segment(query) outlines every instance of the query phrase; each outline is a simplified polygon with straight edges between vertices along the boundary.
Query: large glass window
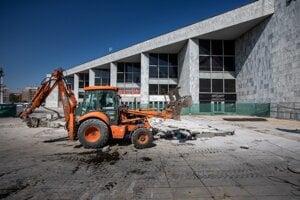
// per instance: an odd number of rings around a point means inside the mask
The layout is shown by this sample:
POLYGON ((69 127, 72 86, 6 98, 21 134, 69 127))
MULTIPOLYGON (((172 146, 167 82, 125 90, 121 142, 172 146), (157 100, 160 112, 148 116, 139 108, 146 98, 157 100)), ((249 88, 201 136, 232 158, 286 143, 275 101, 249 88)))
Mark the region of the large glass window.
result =
POLYGON ((211 70, 210 65, 211 67, 210 60, 210 56, 200 56, 199 59, 200 71, 209 71, 211 70))
POLYGON ((140 83, 140 63, 118 63, 117 66, 117 82, 120 83, 140 83))
POLYGON ((80 73, 79 76, 79 88, 83 88, 89 86, 89 74, 87 73, 80 73))
POLYGON ((223 47, 222 40, 212 40, 211 43, 211 54, 214 55, 223 55, 223 47))
POLYGON ((235 45, 234 41, 228 40, 224 40, 224 55, 235 55, 235 45))
POLYGON ((224 57, 224 71, 235 71, 235 57, 231 56, 232 57, 224 57))
POLYGON ((218 92, 223 93, 223 79, 212 79, 212 92, 218 92))
POLYGON ((210 55, 210 40, 199 40, 199 55, 210 55))
POLYGON ((225 84, 225 93, 235 93, 235 80, 233 79, 226 79, 224 80, 225 84))
POLYGON ((200 92, 211 92, 211 79, 200 79, 200 84, 199 82, 200 88, 200 92))
POLYGON ((202 71, 235 71, 235 56, 234 58, 235 52, 235 48, 234 41, 230 40, 199 40, 199 70, 202 71))
POLYGON ((223 71, 223 57, 221 56, 212 56, 212 71, 223 71))
POLYGON ((160 84, 150 84, 149 87, 149 95, 166 95, 172 90, 178 86, 176 85, 160 84))
POLYGON ((98 85, 110 85, 110 70, 108 69, 95 69, 95 83, 96 87, 98 85))
POLYGON ((69 76, 65 77, 65 78, 67 82, 70 86, 73 91, 74 87, 74 76, 69 76))
POLYGON ((177 54, 156 54, 152 53, 150 54, 149 55, 149 77, 152 78, 177 78, 178 76, 178 58, 177 54))

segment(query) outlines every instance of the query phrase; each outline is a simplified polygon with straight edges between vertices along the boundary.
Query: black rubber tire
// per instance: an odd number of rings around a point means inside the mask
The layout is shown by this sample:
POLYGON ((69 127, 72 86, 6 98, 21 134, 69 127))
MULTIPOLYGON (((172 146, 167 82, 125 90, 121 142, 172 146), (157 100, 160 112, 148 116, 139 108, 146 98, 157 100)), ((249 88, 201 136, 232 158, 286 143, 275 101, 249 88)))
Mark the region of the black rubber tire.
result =
POLYGON ((135 148, 140 149, 147 148, 151 146, 153 142, 153 138, 152 134, 148 129, 144 128, 137 128, 132 134, 131 138, 132 144, 133 144, 135 148), (141 136, 147 137, 147 140, 143 142, 140 139, 141 136))
POLYGON ((81 144, 86 148, 96 149, 99 148, 104 147, 107 143, 109 139, 109 131, 107 126, 103 121, 96 119, 89 119, 85 121, 79 126, 78 133, 78 138, 81 144), (87 140, 87 139, 85 136, 85 131, 92 126, 100 131, 100 136, 98 140, 96 141, 91 142, 87 140))

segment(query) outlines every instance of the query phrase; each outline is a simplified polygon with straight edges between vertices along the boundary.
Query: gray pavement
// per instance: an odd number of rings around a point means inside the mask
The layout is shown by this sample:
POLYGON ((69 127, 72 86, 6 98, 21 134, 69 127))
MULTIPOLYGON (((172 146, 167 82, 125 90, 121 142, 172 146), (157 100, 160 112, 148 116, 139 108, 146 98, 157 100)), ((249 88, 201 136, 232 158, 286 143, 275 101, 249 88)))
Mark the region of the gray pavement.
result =
POLYGON ((182 143, 177 140, 167 140, 161 139, 155 140, 155 146, 151 148, 140 150, 135 149, 128 141, 115 141, 110 143, 110 149, 108 153, 82 148, 77 141, 66 141, 67 132, 62 128, 57 129, 43 128, 27 128, 19 119, 7 118, 0 119, 0 198, 9 199, 208 199, 276 199, 299 199, 300 191, 300 175, 297 167, 300 160, 300 134, 290 131, 300 129, 300 122, 271 119, 265 122, 233 122, 223 121, 220 116, 183 116, 184 120, 193 121, 193 123, 208 124, 213 127, 225 129, 235 129, 235 135, 231 136, 207 138, 199 138, 195 140, 188 140, 182 143))

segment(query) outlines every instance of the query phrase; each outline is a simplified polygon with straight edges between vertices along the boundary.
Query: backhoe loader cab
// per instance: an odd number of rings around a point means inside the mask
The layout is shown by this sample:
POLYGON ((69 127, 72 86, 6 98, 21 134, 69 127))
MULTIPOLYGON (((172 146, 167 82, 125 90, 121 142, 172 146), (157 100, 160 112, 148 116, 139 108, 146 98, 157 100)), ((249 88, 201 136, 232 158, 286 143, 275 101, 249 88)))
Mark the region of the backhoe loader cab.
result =
POLYGON ((110 122, 110 125, 117 125, 119 121, 119 113, 120 97, 117 92, 119 90, 115 87, 109 86, 91 86, 93 87, 88 87, 84 88, 85 92, 84 99, 81 105, 80 112, 79 110, 80 116, 82 116, 90 112, 92 112, 96 111, 104 113, 108 118, 110 122))

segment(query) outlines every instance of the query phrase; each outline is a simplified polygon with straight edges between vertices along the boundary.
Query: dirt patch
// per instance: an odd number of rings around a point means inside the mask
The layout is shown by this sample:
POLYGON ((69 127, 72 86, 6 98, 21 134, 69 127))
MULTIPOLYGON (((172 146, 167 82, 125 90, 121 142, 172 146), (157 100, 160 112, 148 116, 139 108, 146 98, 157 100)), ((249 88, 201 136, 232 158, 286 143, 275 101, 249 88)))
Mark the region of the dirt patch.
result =
POLYGON ((43 141, 43 143, 52 143, 56 142, 67 141, 68 139, 68 137, 62 137, 60 138, 56 138, 43 141))
POLYGON ((233 118, 229 117, 231 118, 223 118, 223 120, 228 121, 267 121, 267 119, 263 118, 253 118, 255 117, 251 118, 245 118, 247 117, 239 118, 233 118))
POLYGON ((29 186, 29 184, 25 184, 19 180, 17 180, 15 185, 9 186, 11 187, 5 188, 0 190, 0 199, 6 198, 7 197, 13 194, 15 194, 22 190, 23 190, 29 186))
POLYGON ((289 129, 279 128, 275 128, 278 130, 284 132, 293 133, 300 134, 300 129, 289 129))
POLYGON ((140 169, 134 169, 130 171, 129 170, 128 174, 131 173, 131 174, 135 174, 142 175, 146 173, 146 172, 140 169))
POLYGON ((108 190, 109 190, 113 189, 116 184, 117 186, 117 183, 115 182, 108 182, 104 187, 108 190))
POLYGON ((142 160, 147 162, 152 161, 152 159, 148 157, 141 157, 142 160))
MULTIPOLYGON (((115 150, 111 152, 102 152, 102 150, 92 150, 94 151, 89 151, 77 153, 72 152, 68 153, 63 153, 53 154, 56 156, 61 156, 61 159, 65 159, 73 161, 77 161, 81 163, 85 163, 89 165, 93 164, 94 165, 100 165, 103 163, 109 163, 110 165, 114 165, 119 159, 120 161, 120 155, 118 151, 116 150, 115 150)), ((77 168, 74 173, 78 170, 77 168)))
POLYGON ((77 145, 76 145, 72 148, 82 148, 84 146, 81 144, 77 145))

